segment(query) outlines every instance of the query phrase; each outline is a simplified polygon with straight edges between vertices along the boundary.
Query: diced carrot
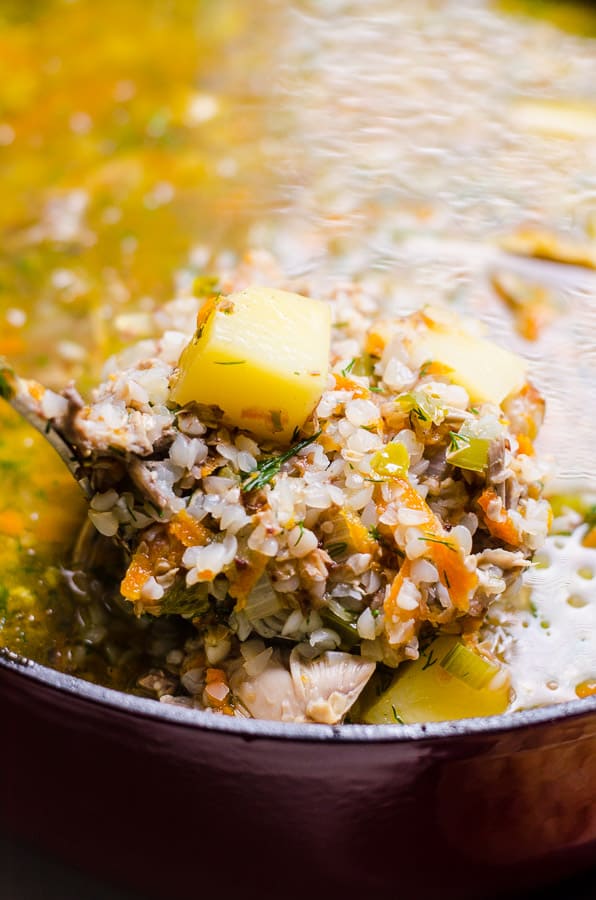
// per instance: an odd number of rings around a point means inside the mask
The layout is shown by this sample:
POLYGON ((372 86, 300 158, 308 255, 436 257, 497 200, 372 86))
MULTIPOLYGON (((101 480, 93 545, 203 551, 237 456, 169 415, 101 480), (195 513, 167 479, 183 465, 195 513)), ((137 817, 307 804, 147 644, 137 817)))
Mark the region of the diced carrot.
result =
POLYGON ((242 566, 237 562, 228 574, 230 583, 229 588, 229 593, 232 598, 236 600, 236 605, 235 609, 238 611, 245 608, 249 595, 264 573, 269 558, 263 554, 256 552, 250 552, 248 560, 242 566))
POLYGON ((211 537, 211 533, 207 527, 193 518, 184 510, 182 510, 174 516, 168 525, 169 533, 178 540, 186 548, 193 546, 203 546, 208 543, 211 537))
POLYGON ((4 534, 11 537, 21 537, 25 529, 26 521, 22 513, 11 509, 6 509, 0 512, 0 533, 4 534))
POLYGON ((354 380, 346 376, 342 375, 334 374, 335 382, 335 390, 341 390, 352 391, 355 397, 362 398, 366 398, 370 395, 370 391, 354 380))
POLYGON ((131 601, 138 601, 143 587, 152 573, 152 564, 147 551, 137 551, 134 555, 129 565, 125 576, 120 585, 120 591, 123 597, 131 601))
POLYGON ((367 335, 365 341, 365 352, 371 356, 381 357, 385 348, 386 340, 384 336, 377 331, 371 330, 367 335))
POLYGON ((519 447, 519 454, 521 454, 529 456, 533 456, 535 452, 533 442, 527 435, 523 434, 519 434, 517 438, 519 447))
POLYGON ((208 542, 211 533, 200 523, 196 522, 184 511, 175 516, 169 523, 151 526, 143 532, 138 548, 134 554, 120 588, 121 593, 126 598, 138 604, 141 599, 141 591, 148 578, 155 574, 158 562, 166 561, 171 568, 179 568, 185 549, 190 546, 202 546, 208 542))
POLYGON ((17 335, 13 335, 0 338, 0 355, 13 355, 21 353, 25 350, 25 344, 22 338, 17 335))
POLYGON ((357 553, 363 553, 374 554, 377 549, 377 543, 362 522, 359 516, 354 512, 348 509, 342 509, 340 515, 345 522, 349 534, 350 548, 357 553))
MULTIPOLYGON (((425 513, 427 518, 419 525, 423 529, 422 540, 426 537, 428 548, 427 556, 433 563, 437 569, 440 581, 448 591, 451 601, 457 610, 465 612, 469 607, 470 598, 478 583, 477 574, 466 569, 464 557, 459 547, 449 540, 449 536, 426 502, 405 479, 397 479, 400 490, 397 498, 405 507, 425 513)), ((391 632, 395 630, 396 622, 415 622, 422 615, 420 610, 403 610, 398 606, 397 600, 405 578, 409 577, 411 570, 411 561, 406 559, 394 579, 384 604, 386 620, 386 631, 391 644, 391 632)), ((414 630, 413 624, 410 632, 400 634, 399 644, 413 636, 414 630)))
POLYGON ((488 509, 491 503, 498 499, 496 493, 491 489, 486 489, 477 500, 478 505, 482 511, 484 524, 491 535, 501 541, 512 546, 517 546, 520 542, 520 537, 517 529, 508 512, 503 509, 499 521, 488 517, 488 509))
POLYGON ((596 679, 589 679, 583 682, 582 682, 576 686, 575 691, 577 696, 582 699, 592 696, 596 695, 596 679))
POLYGON ((449 376, 453 371, 453 369, 445 364, 437 361, 429 361, 421 366, 420 373, 421 377, 428 375, 443 376, 449 376))

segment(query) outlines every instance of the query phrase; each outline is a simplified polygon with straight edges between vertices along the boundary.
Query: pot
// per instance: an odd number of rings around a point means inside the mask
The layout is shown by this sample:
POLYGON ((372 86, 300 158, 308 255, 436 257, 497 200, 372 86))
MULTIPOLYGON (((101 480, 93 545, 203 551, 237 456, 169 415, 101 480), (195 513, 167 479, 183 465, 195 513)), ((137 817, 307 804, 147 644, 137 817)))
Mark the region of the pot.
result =
POLYGON ((596 698, 490 718, 407 726, 352 726, 293 725, 218 716, 119 693, 6 654, 0 658, 0 708, 5 739, 0 743, 0 829, 103 877, 161 899, 211 890, 226 898, 237 894, 245 900, 281 895, 287 900, 336 894, 346 900, 377 891, 380 896, 441 896, 441 900, 486 897, 546 883, 593 864, 596 857, 596 698))

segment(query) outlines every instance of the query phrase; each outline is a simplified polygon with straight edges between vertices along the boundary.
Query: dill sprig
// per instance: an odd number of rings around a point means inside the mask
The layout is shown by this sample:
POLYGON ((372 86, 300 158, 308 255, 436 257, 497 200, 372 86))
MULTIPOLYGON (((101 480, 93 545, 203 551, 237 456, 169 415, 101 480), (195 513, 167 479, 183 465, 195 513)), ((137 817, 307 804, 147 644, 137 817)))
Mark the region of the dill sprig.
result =
POLYGON ((456 552, 455 546, 448 540, 443 539, 427 534, 423 534, 425 535, 417 539, 433 543, 440 544, 444 546, 454 552, 456 552))
POLYGON ((470 438, 466 435, 453 431, 449 431, 450 443, 450 451, 455 451, 459 450, 463 446, 469 446, 470 442, 470 438))
POLYGON ((242 491, 245 492, 260 489, 272 480, 279 472, 282 465, 293 457, 303 449, 315 441, 322 433, 320 429, 316 434, 299 442, 291 447, 286 451, 278 455, 268 457, 258 462, 256 470, 246 474, 243 478, 242 491))

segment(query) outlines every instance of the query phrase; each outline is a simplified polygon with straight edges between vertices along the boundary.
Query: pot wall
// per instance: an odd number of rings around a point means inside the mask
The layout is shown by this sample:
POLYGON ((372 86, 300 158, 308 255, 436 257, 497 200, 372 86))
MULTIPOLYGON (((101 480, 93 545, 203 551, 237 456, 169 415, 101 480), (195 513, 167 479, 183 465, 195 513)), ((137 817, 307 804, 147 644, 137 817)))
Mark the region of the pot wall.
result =
POLYGON ((0 829, 32 841, 74 864, 160 899, 217 885, 223 898, 240 891, 244 900, 280 893, 289 900, 341 891, 342 898, 361 897, 364 890, 397 897, 414 890, 421 897, 476 898, 557 878, 596 860, 596 713, 587 714, 500 731, 415 740, 344 740, 327 728, 312 740, 250 735, 170 721, 157 717, 114 707, 40 682, 15 668, 0 666, 0 708, 5 738, 0 744, 0 829))

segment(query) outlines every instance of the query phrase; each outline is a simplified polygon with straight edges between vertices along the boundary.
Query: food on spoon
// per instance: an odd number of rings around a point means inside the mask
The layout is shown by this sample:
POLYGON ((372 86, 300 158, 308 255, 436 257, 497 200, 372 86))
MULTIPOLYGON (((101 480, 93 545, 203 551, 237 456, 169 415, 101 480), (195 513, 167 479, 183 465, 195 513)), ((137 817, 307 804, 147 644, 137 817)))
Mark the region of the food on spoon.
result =
POLYGON ((329 306, 321 302, 284 291, 254 287, 226 296, 212 295, 199 311, 196 334, 183 352, 171 392, 171 399, 182 406, 192 402, 215 407, 221 412, 223 422, 246 430, 260 437, 286 443, 312 413, 324 390, 327 374, 331 330, 329 306))
MULTIPOLYGON (((171 702, 186 701, 222 714, 335 723, 348 714, 374 672, 375 683, 397 669, 397 679, 388 696, 399 696, 404 721, 497 712, 507 705, 507 677, 499 688, 462 683, 461 654, 474 654, 475 641, 496 601, 516 582, 547 534, 551 510, 541 495, 546 470, 532 446, 543 416, 543 399, 525 378, 525 362, 468 330, 468 323, 429 307, 408 316, 378 318, 352 298, 346 306, 259 288, 216 295, 199 311, 197 298, 180 299, 160 310, 161 336, 130 348, 106 364, 105 379, 87 404, 70 387, 55 405, 54 429, 68 435, 92 488, 89 518, 102 535, 123 540, 132 550, 120 591, 138 615, 179 615, 191 622, 196 636, 185 648, 176 697, 163 691, 172 678, 161 670, 138 684, 171 702), (318 368, 302 380, 274 348, 283 327, 300 337, 297 353, 318 368), (448 699, 429 682, 422 656, 430 642, 441 649, 441 669, 454 679, 448 699), (260 433, 243 413, 247 402, 270 407, 269 381, 277 392, 275 407, 288 414, 281 432, 273 417, 258 418, 260 433), (330 317, 334 318, 330 354, 322 359, 330 317), (445 642, 455 642, 457 654, 442 652, 445 642), (219 372, 234 372, 218 384, 219 372), (199 337, 192 339, 199 313, 199 337)), ((469 657, 478 670, 500 674, 496 651, 491 658, 469 657)), ((369 719, 387 718, 387 698, 380 698, 369 719)))

